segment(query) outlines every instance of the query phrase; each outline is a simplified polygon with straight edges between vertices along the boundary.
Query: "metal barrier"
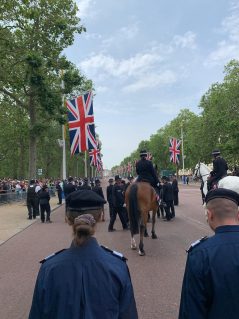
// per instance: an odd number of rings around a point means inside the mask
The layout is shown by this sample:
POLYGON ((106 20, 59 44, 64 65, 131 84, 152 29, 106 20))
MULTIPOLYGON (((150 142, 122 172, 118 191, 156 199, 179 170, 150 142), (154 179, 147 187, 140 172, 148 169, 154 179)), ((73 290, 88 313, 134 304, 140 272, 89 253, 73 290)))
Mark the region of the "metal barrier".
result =
MULTIPOLYGON (((26 201, 27 197, 27 191, 17 191, 15 192, 9 191, 5 193, 0 193, 0 205, 9 204, 16 202, 21 202, 26 201)), ((56 196, 56 190, 55 186, 50 186, 49 189, 50 196, 52 197, 56 196)))

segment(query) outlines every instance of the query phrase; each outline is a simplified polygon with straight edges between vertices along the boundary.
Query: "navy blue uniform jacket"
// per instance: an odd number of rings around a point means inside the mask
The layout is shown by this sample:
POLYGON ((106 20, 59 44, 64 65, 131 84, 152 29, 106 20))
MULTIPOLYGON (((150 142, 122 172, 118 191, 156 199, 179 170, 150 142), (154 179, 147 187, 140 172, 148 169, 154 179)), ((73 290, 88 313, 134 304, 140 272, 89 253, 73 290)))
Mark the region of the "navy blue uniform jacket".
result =
POLYGON ((82 247, 74 247, 73 245, 68 249, 56 255, 48 260, 41 266, 36 283, 29 319, 124 319, 138 319, 132 285, 127 266, 125 262, 99 246, 95 238, 91 238, 82 247))
POLYGON ((150 183, 151 185, 155 187, 159 181, 152 163, 151 161, 144 159, 140 159, 136 164, 136 172, 138 175, 137 181, 146 181, 150 183))
POLYGON ((219 179, 227 175, 227 173, 228 167, 226 161, 221 157, 219 157, 214 160, 213 161, 213 171, 211 172, 214 179, 219 179))
POLYGON ((216 229, 215 235, 195 246, 188 254, 182 290, 180 310, 179 315, 179 319, 239 319, 239 226, 221 226, 216 229))

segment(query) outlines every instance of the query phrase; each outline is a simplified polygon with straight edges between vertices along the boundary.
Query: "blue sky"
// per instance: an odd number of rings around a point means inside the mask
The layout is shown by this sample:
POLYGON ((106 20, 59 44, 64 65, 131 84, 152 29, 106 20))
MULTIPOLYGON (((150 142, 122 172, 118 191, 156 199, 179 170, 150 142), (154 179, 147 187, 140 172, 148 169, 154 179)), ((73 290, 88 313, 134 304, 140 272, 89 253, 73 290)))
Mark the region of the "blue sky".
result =
POLYGON ((96 130, 102 142, 103 163, 105 168, 110 168, 117 164, 137 148, 140 141, 149 139, 152 134, 176 117, 182 108, 188 108, 195 113, 199 113, 198 105, 201 97, 213 83, 222 81, 224 67, 232 58, 239 59, 239 6, 238 1, 222 0, 86 0, 76 0, 79 10, 79 16, 87 29, 86 33, 76 36, 74 45, 66 50, 67 57, 78 66, 87 77, 93 80, 96 91, 96 95, 94 99, 94 107, 96 130))

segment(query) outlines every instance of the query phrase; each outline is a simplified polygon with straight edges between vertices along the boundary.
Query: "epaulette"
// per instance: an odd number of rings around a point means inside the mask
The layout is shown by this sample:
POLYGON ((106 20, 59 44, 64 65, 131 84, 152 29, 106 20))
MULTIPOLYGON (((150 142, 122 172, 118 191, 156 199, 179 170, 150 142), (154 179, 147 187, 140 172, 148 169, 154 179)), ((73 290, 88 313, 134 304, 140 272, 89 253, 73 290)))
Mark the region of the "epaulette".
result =
POLYGON ((67 249, 62 249, 58 251, 52 254, 51 254, 43 259, 43 261, 42 259, 39 263, 43 264, 44 263, 48 260, 57 255, 67 249))
POLYGON ((204 241, 208 239, 208 237, 206 236, 204 237, 203 237, 200 239, 199 239, 191 244, 190 246, 186 251, 188 254, 191 250, 192 252, 192 249, 204 241))
POLYGON ((124 261, 125 263, 127 260, 127 258, 123 256, 124 255, 119 252, 115 251, 114 251, 105 246, 101 245, 102 248, 110 253, 114 256, 124 261))

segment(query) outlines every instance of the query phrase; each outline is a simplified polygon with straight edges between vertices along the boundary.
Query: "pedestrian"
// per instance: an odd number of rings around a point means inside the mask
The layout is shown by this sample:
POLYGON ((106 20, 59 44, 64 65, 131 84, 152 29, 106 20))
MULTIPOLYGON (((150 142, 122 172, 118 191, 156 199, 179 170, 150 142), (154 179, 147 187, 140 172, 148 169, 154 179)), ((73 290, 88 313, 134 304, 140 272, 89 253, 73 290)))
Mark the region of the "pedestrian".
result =
POLYGON ((53 222, 50 219, 51 208, 50 205, 50 196, 49 191, 47 185, 43 185, 41 190, 40 190, 38 194, 40 206, 41 217, 41 221, 42 223, 46 222, 49 223, 53 222), (46 212, 46 217, 45 215, 46 212))
POLYGON ((128 268, 126 262, 126 258, 121 254, 99 245, 94 235, 97 222, 100 218, 101 212, 101 207, 105 202, 102 197, 90 190, 79 190, 69 195, 67 201, 67 222, 72 227, 73 235, 73 240, 70 248, 62 250, 42 260, 42 265, 40 269, 36 283, 30 313, 28 319, 71 319, 75 318, 96 319, 102 318, 107 319, 138 319, 133 289, 128 268))
POLYGON ((109 205, 109 208, 110 220, 113 216, 113 182, 114 182, 113 178, 110 178, 108 181, 109 185, 107 186, 106 193, 107 201, 109 205))
POLYGON ((28 218, 29 220, 34 219, 36 219, 37 211, 36 204, 37 206, 37 201, 38 199, 36 198, 37 196, 35 189, 36 189, 35 180, 31 179, 29 185, 27 189, 27 200, 28 218))
POLYGON ((173 194, 173 198, 174 206, 178 206, 179 202, 178 195, 179 191, 177 177, 175 176, 173 176, 172 184, 173 194))
POLYGON ((115 230, 113 226, 116 219, 117 214, 118 214, 123 228, 125 230, 129 229, 128 228, 127 222, 125 218, 124 209, 124 189, 121 183, 121 177, 118 175, 116 175, 115 178, 115 183, 113 187, 112 193, 113 205, 113 214, 110 220, 109 226, 108 227, 108 231, 111 232, 115 230))
POLYGON ((58 197, 58 203, 56 204, 60 205, 62 204, 62 200, 63 186, 61 180, 58 180, 56 184, 56 189, 58 197))
MULTIPOLYGON (((95 186, 91 189, 95 192, 105 200, 102 187, 101 188, 101 183, 99 179, 96 179, 95 182, 95 186)), ((104 205, 102 205, 102 210, 101 221, 105 221, 104 205)))
POLYGON ((73 181, 73 177, 69 176, 67 184, 66 181, 63 185, 64 194, 65 198, 65 213, 67 209, 67 200, 66 200, 70 193, 74 192, 75 190, 76 192, 76 188, 73 181))
POLYGON ((163 220, 168 221, 175 217, 175 211, 173 201, 173 190, 172 185, 169 181, 169 179, 167 176, 163 176, 162 179, 163 184, 162 186, 161 195, 160 197, 163 202, 164 204, 165 202, 165 207, 164 207, 166 218, 163 220))
POLYGON ((239 249, 239 218, 238 214, 239 194, 231 190, 222 188, 219 188, 208 192, 205 198, 208 224, 215 233, 215 235, 209 238, 204 238, 195 242, 189 249, 182 287, 179 319, 238 319, 239 313, 239 249))

